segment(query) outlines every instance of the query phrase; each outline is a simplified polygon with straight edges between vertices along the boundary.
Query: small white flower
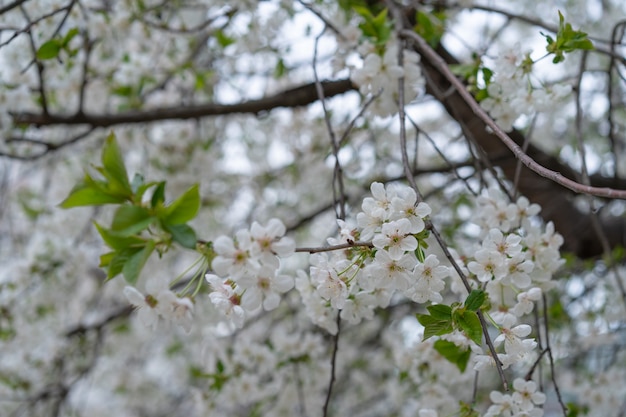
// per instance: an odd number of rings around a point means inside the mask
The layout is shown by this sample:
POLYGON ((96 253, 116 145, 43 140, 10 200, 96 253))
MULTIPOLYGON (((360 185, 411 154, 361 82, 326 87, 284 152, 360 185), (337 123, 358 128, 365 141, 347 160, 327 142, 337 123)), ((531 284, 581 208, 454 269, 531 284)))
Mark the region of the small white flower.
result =
POLYGON ((250 248, 250 254, 255 257, 259 257, 263 264, 271 266, 274 268, 279 268, 279 261, 277 257, 287 257, 293 254, 295 250, 295 242, 290 238, 284 237, 286 230, 285 226, 279 219, 272 218, 265 227, 261 226, 258 222, 253 222, 250 231, 250 235, 252 240, 252 244, 250 248))
POLYGON ((238 282, 246 276, 252 275, 258 270, 260 266, 257 260, 251 256, 249 251, 251 244, 251 237, 247 231, 243 230, 237 233, 237 243, 234 242, 232 238, 225 236, 218 237, 213 243, 213 247, 218 256, 214 258, 211 265, 216 274, 224 277, 229 276, 233 281, 238 282))
POLYGON ((439 265, 439 261, 435 255, 431 254, 426 257, 423 264, 418 264, 415 269, 414 274, 416 277, 416 283, 405 292, 406 296, 416 302, 421 303, 429 301, 438 303, 442 301, 441 291, 445 288, 444 278, 450 275, 447 267, 439 265))
POLYGON ((245 311, 240 305, 239 296, 234 291, 230 284, 225 283, 223 279, 213 274, 207 274, 205 278, 211 286, 213 290, 209 295, 211 301, 218 311, 231 321, 237 328, 243 327, 245 316, 245 311))
POLYGON ((316 288, 319 295, 326 300, 330 300, 332 308, 340 309, 344 307, 348 295, 348 291, 346 285, 343 280, 340 279, 334 270, 326 270, 324 276, 320 281, 316 288))
POLYGON ((531 313, 534 307, 534 302, 541 299, 542 293, 541 289, 537 287, 533 287, 527 291, 519 294, 517 296, 518 303, 514 306, 512 310, 515 315, 519 317, 523 315, 531 313))
POLYGON ((515 391, 512 396, 513 400, 517 403, 522 411, 530 411, 537 405, 545 404, 546 398, 545 394, 537 391, 537 385, 533 380, 526 381, 520 378, 514 379, 513 386, 515 391))
POLYGON ((391 290, 404 290, 408 288, 411 280, 410 275, 417 262, 416 256, 412 253, 403 254, 399 259, 393 259, 387 251, 381 249, 376 252, 374 262, 369 266, 368 271, 369 276, 373 279, 375 287, 387 288, 391 290))
POLYGON ((147 327, 149 327, 155 330, 159 320, 159 314, 156 308, 158 301, 153 296, 149 295, 145 296, 135 288, 130 286, 126 286, 123 291, 128 300, 138 311, 138 316, 141 322, 147 327))
POLYGON ((404 252, 413 251, 418 247, 417 239, 413 236, 409 234, 412 226, 410 220, 403 218, 398 220, 383 224, 381 234, 377 234, 372 241, 372 244, 379 249, 386 249, 389 253, 390 259, 399 260, 404 254, 404 252))
POLYGON ((188 298, 180 298, 170 290, 163 290, 157 296, 157 309, 160 315, 166 320, 171 321, 179 325, 188 333, 190 332, 193 320, 193 302, 188 298))
POLYGON ((514 357, 523 357, 535 348, 538 344, 532 339, 522 339, 530 334, 532 330, 531 326, 523 324, 512 327, 515 323, 515 317, 507 314, 500 326, 501 334, 492 342, 496 347, 504 343, 504 348, 506 353, 514 357))
POLYGON ((506 274, 506 267, 504 261, 504 257, 498 252, 494 250, 482 249, 478 251, 474 254, 475 261, 468 262, 468 266, 469 271, 475 274, 480 282, 489 282, 492 278, 497 280, 503 278, 506 274))

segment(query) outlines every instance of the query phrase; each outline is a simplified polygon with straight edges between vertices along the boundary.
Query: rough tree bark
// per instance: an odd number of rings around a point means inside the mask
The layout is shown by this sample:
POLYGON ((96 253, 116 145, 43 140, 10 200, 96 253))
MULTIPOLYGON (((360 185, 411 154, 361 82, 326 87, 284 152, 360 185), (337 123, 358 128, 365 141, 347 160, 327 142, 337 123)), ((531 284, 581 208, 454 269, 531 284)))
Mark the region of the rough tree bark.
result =
MULTIPOLYGON (((612 249, 626 244, 626 222, 624 218, 611 216, 608 212, 597 216, 599 226, 594 228, 592 216, 578 208, 574 201, 575 193, 548 179, 540 176, 522 165, 517 182, 518 190, 532 201, 542 206, 542 215, 545 220, 554 222, 556 229, 564 236, 563 250, 570 252, 581 258, 595 257, 602 254, 605 249, 612 249)), ((447 111, 460 125, 467 139, 480 149, 492 165, 499 167, 507 178, 512 181, 520 164, 514 155, 487 127, 474 113, 468 104, 449 83, 432 62, 423 56, 422 63, 428 82, 428 92, 438 99, 447 111)), ((554 157, 543 151, 530 142, 527 146, 527 154, 538 163, 576 181, 580 180, 580 175, 554 157)), ((602 187, 624 188, 625 182, 621 179, 617 181, 613 179, 595 175, 590 178, 591 185, 602 187)), ((447 51, 443 46, 439 45, 437 52, 449 65, 458 64, 458 60, 447 51)), ((521 132, 514 130, 508 134, 521 148, 525 145, 525 137, 521 132)))

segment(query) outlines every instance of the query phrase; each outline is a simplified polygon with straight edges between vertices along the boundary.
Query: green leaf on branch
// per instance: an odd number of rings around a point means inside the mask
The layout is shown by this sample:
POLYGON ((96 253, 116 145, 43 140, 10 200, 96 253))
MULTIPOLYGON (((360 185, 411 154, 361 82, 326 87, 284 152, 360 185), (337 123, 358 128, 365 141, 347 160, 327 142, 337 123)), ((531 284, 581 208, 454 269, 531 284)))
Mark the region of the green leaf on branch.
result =
POLYGON ((216 40, 219 46, 223 49, 236 42, 237 41, 233 38, 228 36, 222 31, 224 30, 216 30, 214 34, 216 40))
POLYGON ((125 195, 132 195, 132 191, 122 156, 122 155, 114 135, 111 133, 105 141, 105 144, 102 151, 102 161, 103 167, 98 169, 109 182, 111 186, 111 188, 125 195))
POLYGON ((453 331, 452 320, 452 307, 445 305, 439 304, 426 307, 430 314, 418 314, 416 315, 418 322, 424 326, 424 334, 423 341, 431 337, 450 333, 453 331))
POLYGON ((137 236, 132 235, 127 237, 122 237, 115 233, 110 230, 103 227, 97 223, 94 222, 94 224, 99 233, 101 237, 108 246, 117 251, 119 251, 131 247, 135 247, 140 246, 145 244, 145 240, 137 236))
POLYGON ((154 208, 158 207, 158 206, 163 204, 165 200, 165 188, 166 182, 162 181, 157 184, 157 185, 152 195, 151 200, 151 206, 154 208))
POLYGON ((47 60, 57 58, 62 48, 62 44, 61 40, 57 39, 50 39, 41 45, 38 49, 36 53, 36 58, 40 60, 47 60))
POLYGON ((566 23, 564 18, 559 10, 559 28, 555 39, 548 35, 542 34, 546 39, 547 43, 546 49, 549 54, 554 54, 553 63, 558 63, 564 61, 564 54, 579 50, 590 50, 594 49, 593 43, 588 38, 587 33, 573 29, 570 23, 566 23))
POLYGON ((75 186, 68 196, 59 206, 66 209, 70 208, 82 206, 113 204, 120 204, 127 200, 123 197, 107 193, 101 189, 106 186, 106 183, 102 183, 101 187, 97 187, 92 184, 81 182, 75 186))
POLYGON ((37 49, 36 54, 36 58, 40 60, 48 60, 53 59, 58 57, 61 51, 65 50, 70 56, 75 55, 69 49, 69 44, 73 38, 79 34, 79 29, 75 27, 69 30, 64 37, 60 39, 56 38, 51 39, 45 42, 37 49))
POLYGON ((422 315, 418 314, 417 317, 418 321, 425 327, 424 332, 423 340, 427 340, 429 338, 433 336, 439 336, 453 332, 452 321, 438 320, 428 315, 422 315))
POLYGON ((274 77, 277 79, 282 78, 286 73, 288 69, 283 59, 279 58, 274 69, 274 77))
POLYGON ((151 215, 147 209, 138 206, 124 205, 118 208, 115 212, 111 226, 111 231, 115 233, 118 236, 127 237, 140 232, 144 230, 152 224, 156 219, 151 215))
POLYGON ((439 43, 445 31, 445 15, 442 13, 431 13, 420 11, 416 11, 416 20, 415 31, 428 42, 431 47, 436 47, 439 43))
POLYGON ((123 268, 130 258, 132 256, 142 250, 140 246, 139 248, 128 248, 118 251, 111 252, 101 255, 100 260, 100 267, 107 268, 107 281, 112 279, 121 273, 122 273, 123 268))
POLYGON ((483 304, 486 298, 486 293, 482 290, 473 290, 468 296, 464 304, 465 308, 472 311, 478 311, 483 304))
POLYGON ((482 327, 480 321, 476 312, 468 310, 460 309, 454 312, 456 313, 453 316, 455 325, 471 340, 480 346, 482 343, 482 327))
POLYGON ((450 320, 452 316, 452 307, 442 304, 436 304, 426 307, 432 317, 441 320, 450 320))
POLYGON ((145 264, 155 248, 155 241, 149 240, 143 248, 132 255, 128 259, 124 264, 122 269, 122 273, 127 282, 134 286, 139 277, 139 275, 145 264))
POLYGON ((200 197, 198 184, 195 184, 187 190, 178 198, 165 208, 165 211, 162 217, 163 221, 171 225, 183 224, 193 219, 197 213, 200 207, 200 197))
POLYGON ((167 224, 163 224, 163 229, 170 233, 174 241, 184 247, 190 249, 195 249, 197 241, 196 235, 194 230, 189 226, 185 224, 179 224, 175 225, 167 224))
POLYGON ((387 18, 387 8, 384 9, 374 16, 369 8, 361 6, 353 6, 353 10, 359 14, 366 21, 359 25, 359 27, 365 36, 369 38, 376 45, 380 46, 385 44, 390 37, 391 33, 391 24, 387 18))
POLYGON ((72 39, 80 33, 79 29, 76 27, 69 29, 68 31, 61 41, 61 44, 63 48, 67 48, 72 39))
POLYGON ((445 358, 449 361, 457 366, 461 372, 464 372, 466 368, 471 355, 471 351, 469 347, 462 348, 449 341, 445 340, 437 340, 434 344, 435 350, 441 354, 445 358))

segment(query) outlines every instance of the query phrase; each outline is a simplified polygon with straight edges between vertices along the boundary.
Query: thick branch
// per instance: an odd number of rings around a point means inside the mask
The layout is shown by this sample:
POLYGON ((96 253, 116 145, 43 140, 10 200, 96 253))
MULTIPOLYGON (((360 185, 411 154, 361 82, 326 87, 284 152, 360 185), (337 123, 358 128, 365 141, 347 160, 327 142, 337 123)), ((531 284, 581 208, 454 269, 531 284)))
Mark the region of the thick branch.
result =
MULTIPOLYGON (((28 112, 11 114, 16 125, 30 125, 39 127, 57 125, 88 125, 92 127, 110 127, 116 125, 142 123, 178 119, 194 119, 209 116, 250 113, 259 114, 281 107, 296 107, 308 105, 318 100, 315 83, 311 83, 287 90, 271 96, 234 104, 221 104, 211 103, 188 106, 181 106, 135 111, 113 114, 86 114, 81 112, 70 115, 36 113, 28 112)), ((325 97, 332 97, 354 89, 354 87, 349 79, 321 82, 325 97)))
POLYGON ((517 143, 496 124, 474 99, 462 83, 452 72, 448 67, 445 61, 432 50, 425 40, 414 32, 406 30, 401 33, 412 40, 420 53, 428 59, 430 64, 450 83, 476 117, 490 129, 497 137, 524 165, 534 172, 575 192, 615 199, 626 199, 626 190, 595 187, 578 182, 564 176, 559 172, 548 168, 538 163, 521 149, 521 145, 517 143))
MULTIPOLYGON (((543 177, 524 166, 519 176, 518 189, 532 201, 541 205, 543 209, 542 214, 546 220, 553 221, 557 230, 563 235, 565 242, 563 249, 571 252, 582 258, 594 257, 602 254, 602 246, 600 240, 591 226, 589 215, 579 210, 572 201, 573 192, 556 183, 550 178, 543 177)), ((428 91, 440 101, 449 113, 459 124, 467 137, 472 139, 476 145, 483 149, 489 160, 499 167, 509 179, 513 180, 518 163, 517 156, 506 146, 502 140, 490 131, 487 124, 476 115, 470 103, 456 90, 442 72, 438 62, 423 54, 422 61, 424 70, 429 81, 428 91), (448 94, 437 94, 445 91, 448 94)), ((577 173, 553 157, 547 154, 532 144, 529 144, 526 155, 538 164, 558 174, 560 178, 571 180, 577 178, 577 173)), ((625 240, 626 222, 618 217, 600 217, 602 227, 612 248, 624 244, 625 240)), ((611 178, 592 176, 589 183, 596 187, 610 186, 624 188, 624 181, 615 181, 611 178)), ((458 64, 457 60, 440 45, 437 50, 437 55, 448 65, 458 64)), ((518 148, 525 143, 523 134, 515 130, 507 135, 518 148)))

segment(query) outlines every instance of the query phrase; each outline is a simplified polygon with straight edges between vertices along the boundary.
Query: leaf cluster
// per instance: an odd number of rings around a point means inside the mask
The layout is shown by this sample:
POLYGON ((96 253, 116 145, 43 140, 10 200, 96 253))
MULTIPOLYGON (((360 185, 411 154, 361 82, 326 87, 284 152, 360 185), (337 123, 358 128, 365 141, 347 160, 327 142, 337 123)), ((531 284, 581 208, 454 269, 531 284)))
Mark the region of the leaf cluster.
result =
POLYGON ((388 12, 386 8, 374 15, 368 7, 354 5, 353 10, 361 16, 365 21, 358 25, 363 34, 376 46, 383 46, 389 39, 391 35, 391 23, 387 18, 388 12))
MULTIPOLYGON (((429 314, 417 314, 417 319, 424 327, 424 340, 434 336, 439 336, 451 333, 455 330, 459 330, 478 345, 482 344, 482 327, 477 313, 484 305, 487 299, 485 291, 480 290, 473 290, 468 296, 463 305, 459 303, 454 303, 450 306, 443 304, 432 305, 427 307, 429 314)), ((471 352, 470 347, 460 347, 452 342, 445 340, 437 340, 434 344, 434 348, 449 361, 454 364, 463 372, 466 368, 471 352)))
POLYGON ((93 167, 103 178, 96 178, 88 173, 73 189, 60 206, 65 209, 82 206, 97 206, 109 204, 118 205, 109 228, 96 223, 94 224, 103 240, 113 250, 100 256, 100 267, 107 267, 107 279, 111 279, 121 273, 129 283, 135 284, 146 262, 156 249, 161 255, 174 243, 194 250, 196 246, 196 233, 187 223, 195 217, 200 207, 200 199, 198 185, 194 185, 173 201, 166 205, 165 192, 166 182, 145 182, 142 176, 137 174, 130 182, 120 149, 114 135, 110 134, 107 138, 101 154, 101 166, 93 167), (152 192, 150 198, 146 198, 148 190, 152 192))
POLYGON ((463 78, 468 83, 468 90, 474 94, 475 99, 479 102, 483 100, 489 96, 487 88, 491 83, 494 73, 491 69, 483 65, 481 57, 477 54, 473 54, 473 59, 471 62, 464 64, 451 65, 450 68, 454 74, 463 78))
POLYGON ((415 32, 419 34, 422 38, 426 40, 431 47, 435 48, 439 43, 445 32, 445 23, 446 17, 445 13, 441 11, 437 12, 426 12, 417 10, 415 18, 416 24, 414 27, 415 32))
POLYGON ((586 33, 572 28, 571 24, 565 22, 564 18, 559 10, 559 28, 555 39, 548 35, 542 34, 547 39, 547 44, 546 49, 549 54, 554 54, 553 63, 558 63, 564 61, 564 53, 569 53, 578 50, 591 50, 595 48, 592 43, 588 38, 586 33))

